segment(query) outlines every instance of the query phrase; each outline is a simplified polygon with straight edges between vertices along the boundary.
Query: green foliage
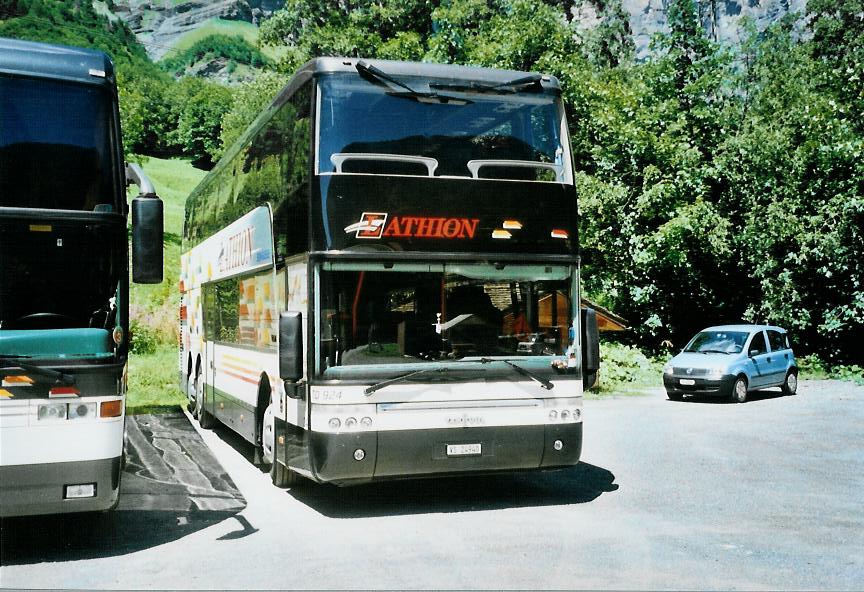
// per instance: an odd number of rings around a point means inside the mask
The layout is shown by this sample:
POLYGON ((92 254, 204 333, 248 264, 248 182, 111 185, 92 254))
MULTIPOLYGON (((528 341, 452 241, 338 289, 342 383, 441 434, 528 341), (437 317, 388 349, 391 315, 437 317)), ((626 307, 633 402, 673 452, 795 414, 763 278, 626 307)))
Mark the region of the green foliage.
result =
POLYGON ((268 66, 270 62, 259 50, 244 39, 240 37, 217 34, 208 36, 196 42, 190 47, 180 51, 162 60, 159 65, 168 72, 176 74, 181 73, 188 67, 200 61, 211 61, 221 59, 228 60, 233 64, 244 64, 257 68, 263 68, 268 66))
POLYGON ((637 348, 631 346, 603 341, 601 345, 601 365, 599 383, 593 390, 602 393, 640 392, 646 388, 661 386, 662 382, 663 361, 659 359, 650 359, 637 348))
POLYGON ((139 322, 136 318, 130 321, 130 352, 141 355, 151 354, 155 352, 158 344, 158 337, 154 329, 147 324, 139 322))
POLYGON ((192 158, 197 163, 209 168, 215 162, 214 157, 221 149, 220 137, 222 116, 230 109, 232 102, 232 93, 227 87, 198 78, 182 78, 182 79, 170 88, 169 96, 172 110, 175 115, 176 128, 168 135, 173 144, 181 149, 183 154, 192 158))
POLYGON ((129 360, 129 377, 126 404, 127 413, 147 413, 159 408, 186 405, 186 398, 178 387, 177 378, 178 373, 176 344, 158 346, 151 352, 147 354, 131 353, 129 360))

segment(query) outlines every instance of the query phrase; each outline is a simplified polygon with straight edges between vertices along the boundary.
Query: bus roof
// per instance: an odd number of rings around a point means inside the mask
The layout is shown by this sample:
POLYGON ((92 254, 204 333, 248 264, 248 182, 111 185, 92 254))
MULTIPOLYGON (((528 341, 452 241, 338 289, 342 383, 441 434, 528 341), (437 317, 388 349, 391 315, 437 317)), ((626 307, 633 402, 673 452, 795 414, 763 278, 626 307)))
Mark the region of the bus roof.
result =
POLYGON ((114 83, 114 68, 110 59, 104 52, 97 50, 4 38, 0 38, 0 73, 21 76, 46 78, 96 84, 114 83))
MULTIPOLYGON (((361 61, 376 67, 389 74, 400 76, 415 76, 441 78, 462 79, 491 84, 499 84, 509 82, 534 73, 520 71, 456 65, 354 58, 332 57, 324 57, 310 60, 300 70, 310 70, 313 74, 343 72, 357 73, 356 64, 361 61)), ((541 85, 546 89, 560 91, 559 81, 552 75, 542 75, 541 85)))

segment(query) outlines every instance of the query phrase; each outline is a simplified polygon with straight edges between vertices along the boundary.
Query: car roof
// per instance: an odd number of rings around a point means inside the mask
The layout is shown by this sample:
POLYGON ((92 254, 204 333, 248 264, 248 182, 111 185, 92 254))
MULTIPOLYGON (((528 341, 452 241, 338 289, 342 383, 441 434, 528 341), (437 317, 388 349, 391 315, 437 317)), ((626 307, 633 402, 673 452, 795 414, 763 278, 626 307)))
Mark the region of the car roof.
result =
POLYGON ((712 326, 704 329, 701 331, 735 331, 752 333, 760 330, 764 330, 768 329, 778 331, 782 333, 786 333, 786 330, 778 326, 759 324, 737 324, 733 325, 728 325, 712 326))

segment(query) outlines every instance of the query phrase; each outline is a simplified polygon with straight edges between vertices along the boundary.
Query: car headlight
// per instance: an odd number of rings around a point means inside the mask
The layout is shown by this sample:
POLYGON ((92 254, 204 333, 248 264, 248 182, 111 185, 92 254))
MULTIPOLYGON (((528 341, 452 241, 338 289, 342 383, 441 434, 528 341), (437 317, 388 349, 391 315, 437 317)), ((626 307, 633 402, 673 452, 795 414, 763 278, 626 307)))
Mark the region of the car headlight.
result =
POLYGON ((668 365, 664 367, 663 371, 665 375, 667 375, 671 376, 673 373, 673 367, 670 365, 668 365))
POLYGON ((706 375, 707 378, 712 379, 721 379, 724 374, 723 370, 721 369, 710 369, 706 375))

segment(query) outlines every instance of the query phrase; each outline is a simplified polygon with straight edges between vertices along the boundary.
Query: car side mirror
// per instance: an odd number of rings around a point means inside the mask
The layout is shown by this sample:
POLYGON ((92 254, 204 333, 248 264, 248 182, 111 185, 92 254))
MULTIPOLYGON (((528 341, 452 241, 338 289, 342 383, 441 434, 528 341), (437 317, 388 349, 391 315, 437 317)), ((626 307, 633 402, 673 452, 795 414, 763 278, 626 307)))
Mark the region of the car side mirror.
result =
POLYGON ((281 312, 279 319, 279 372, 281 379, 291 382, 298 382, 303 376, 303 347, 302 324, 302 313, 294 311, 281 312))
POLYGON ((760 354, 758 353, 760 353, 758 349, 751 349, 749 352, 749 357, 753 357, 760 354))

